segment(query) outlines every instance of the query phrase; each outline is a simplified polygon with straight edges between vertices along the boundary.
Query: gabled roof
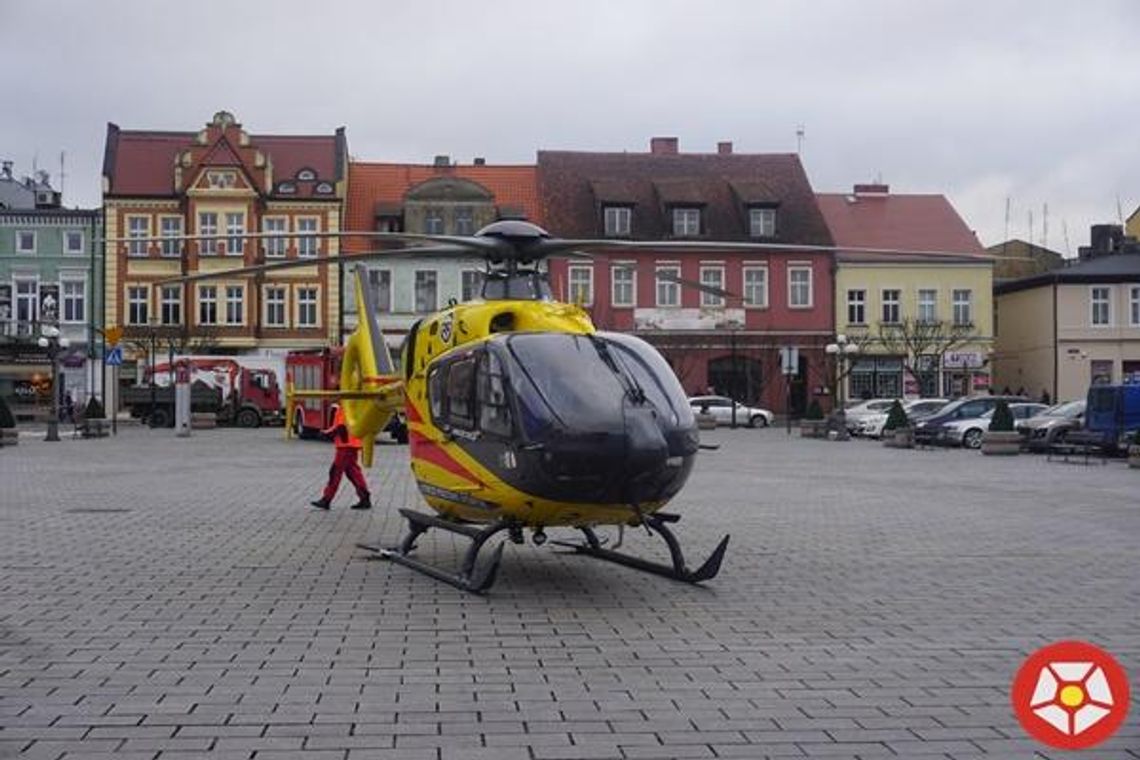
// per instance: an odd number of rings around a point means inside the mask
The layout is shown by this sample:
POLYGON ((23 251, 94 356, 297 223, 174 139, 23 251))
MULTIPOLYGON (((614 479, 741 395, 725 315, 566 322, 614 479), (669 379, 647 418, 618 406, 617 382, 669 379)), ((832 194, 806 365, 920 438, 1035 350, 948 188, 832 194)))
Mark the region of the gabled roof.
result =
MULTIPOLYGON (((983 256, 985 251, 975 235, 944 196, 931 194, 892 194, 885 185, 874 185, 875 192, 862 192, 849 194, 821 193, 816 196, 822 213, 838 248, 871 248, 904 251, 934 251, 958 253, 968 256, 983 256)), ((850 255, 840 251, 836 256, 841 260, 847 260, 850 255)), ((857 260, 865 259, 867 255, 860 255, 857 260)))
POLYGON ((1123 282, 1140 282, 1140 253, 1113 253, 1099 256, 1039 274, 995 284, 995 294, 1002 294, 1056 284, 1089 284, 1123 282))
MULTIPOLYGON (((520 210, 528 220, 542 225, 542 216, 538 196, 534 165, 454 165, 442 166, 409 164, 355 162, 349 163, 349 176, 344 229, 356 231, 374 230, 378 212, 396 214, 401 209, 408 191, 428 180, 443 177, 455 177, 477 183, 492 193, 498 208, 520 210)), ((366 239, 345 238, 345 251, 367 250, 370 246, 366 239)))
POLYGON ((546 222, 552 234, 568 237, 598 238, 603 232, 601 207, 608 203, 632 205, 631 236, 637 240, 659 240, 671 237, 670 207, 692 205, 704 208, 702 226, 708 240, 751 240, 747 205, 754 204, 777 206, 777 236, 769 242, 830 246, 831 239, 798 156, 791 154, 706 154, 659 152, 635 153, 540 151, 538 155, 539 182, 546 222))

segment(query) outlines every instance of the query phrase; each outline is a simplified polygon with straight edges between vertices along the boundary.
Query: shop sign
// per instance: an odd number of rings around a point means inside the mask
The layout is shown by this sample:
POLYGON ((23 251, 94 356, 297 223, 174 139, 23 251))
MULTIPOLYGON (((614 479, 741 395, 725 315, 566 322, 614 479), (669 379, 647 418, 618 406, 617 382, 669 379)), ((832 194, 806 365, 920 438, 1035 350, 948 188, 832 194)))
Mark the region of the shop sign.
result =
POLYGON ((947 369, 981 369, 985 364, 985 356, 982 352, 974 351, 954 351, 950 352, 946 352, 943 357, 943 367, 947 369))

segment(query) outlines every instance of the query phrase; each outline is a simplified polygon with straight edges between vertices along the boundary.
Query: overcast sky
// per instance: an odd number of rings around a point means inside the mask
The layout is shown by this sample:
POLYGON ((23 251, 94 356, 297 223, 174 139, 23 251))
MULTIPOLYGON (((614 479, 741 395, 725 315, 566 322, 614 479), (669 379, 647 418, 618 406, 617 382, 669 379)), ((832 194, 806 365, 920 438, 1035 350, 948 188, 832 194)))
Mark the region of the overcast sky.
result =
POLYGON ((1140 204, 1140 3, 1057 0, 1030 2, 903 0, 744 2, 648 0, 339 2, 335 0, 58 1, 0 0, 1 156, 15 161, 17 173, 30 173, 34 159, 58 181, 61 150, 66 152, 65 204, 97 207, 106 122, 128 129, 197 130, 219 109, 230 110, 251 133, 327 133, 346 125, 351 155, 358 160, 424 162, 441 153, 467 164, 477 155, 493 163, 533 163, 536 149, 646 150, 651 135, 678 136, 682 151, 710 152, 718 140, 733 140, 737 152, 793 152, 803 124, 802 160, 817 192, 838 192, 879 177, 897 192, 946 194, 986 246, 1004 240, 1009 199, 1008 237, 1031 239, 1065 253, 1087 242, 1089 224, 1125 219, 1140 204))

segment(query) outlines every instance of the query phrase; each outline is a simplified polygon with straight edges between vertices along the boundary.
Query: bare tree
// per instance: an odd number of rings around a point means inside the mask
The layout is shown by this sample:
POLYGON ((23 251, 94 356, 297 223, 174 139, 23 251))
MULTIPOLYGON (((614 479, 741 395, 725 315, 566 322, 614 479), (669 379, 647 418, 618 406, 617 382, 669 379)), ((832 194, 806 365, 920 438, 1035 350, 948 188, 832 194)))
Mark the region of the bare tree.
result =
POLYGON ((897 323, 878 323, 877 328, 877 337, 871 340, 871 344, 882 348, 884 353, 901 357, 904 368, 915 378, 919 379, 941 366, 946 353, 976 341, 981 338, 972 324, 960 324, 939 320, 930 321, 906 318, 897 323))

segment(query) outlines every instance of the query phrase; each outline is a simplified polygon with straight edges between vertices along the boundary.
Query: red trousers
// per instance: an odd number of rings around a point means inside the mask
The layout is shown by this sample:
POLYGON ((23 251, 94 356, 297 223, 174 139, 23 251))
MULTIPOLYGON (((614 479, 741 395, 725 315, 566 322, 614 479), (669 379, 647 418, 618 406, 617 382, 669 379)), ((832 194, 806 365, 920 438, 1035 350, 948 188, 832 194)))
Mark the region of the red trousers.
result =
POLYGON ((358 449, 352 448, 337 448, 334 460, 329 470, 329 479, 322 496, 326 502, 331 502, 335 496, 340 484, 342 476, 347 476, 355 488, 358 496, 362 500, 369 498, 369 493, 365 479, 358 462, 358 449))

